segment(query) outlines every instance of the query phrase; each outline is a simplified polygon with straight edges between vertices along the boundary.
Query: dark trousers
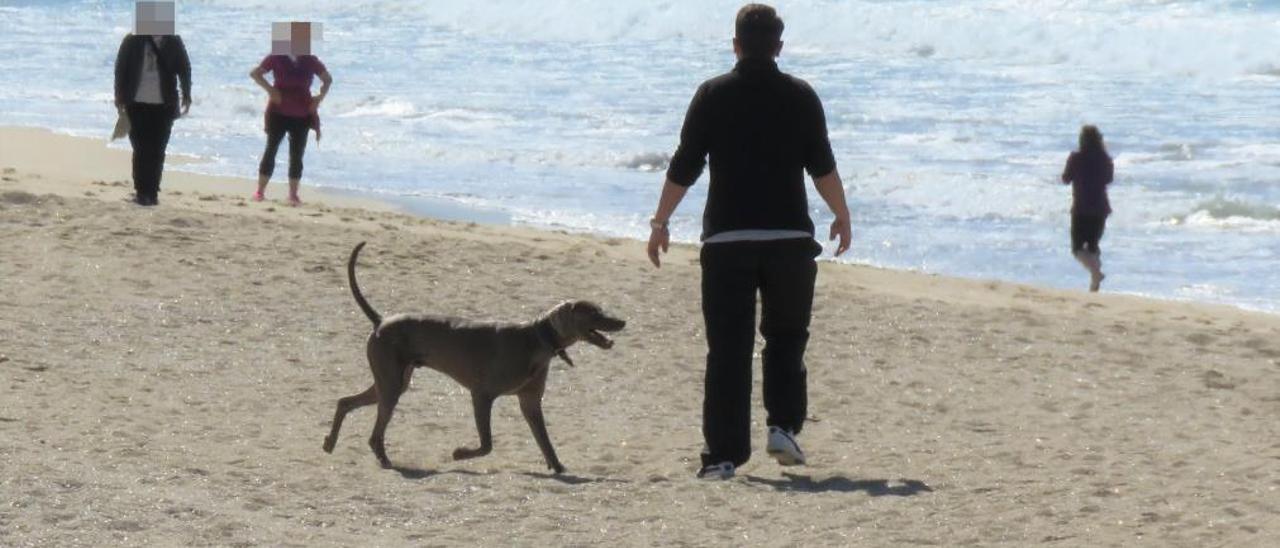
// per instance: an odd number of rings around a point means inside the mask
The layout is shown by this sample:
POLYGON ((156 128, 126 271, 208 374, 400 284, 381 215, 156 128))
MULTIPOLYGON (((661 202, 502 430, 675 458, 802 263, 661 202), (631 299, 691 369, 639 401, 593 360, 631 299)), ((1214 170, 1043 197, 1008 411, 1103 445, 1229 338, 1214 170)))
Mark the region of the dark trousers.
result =
POLYGON ((174 118, 172 106, 132 103, 125 108, 130 124, 129 138, 132 148, 132 173, 136 195, 140 198, 157 198, 162 176, 167 145, 169 141, 174 118))
POLYGON ((292 117, 272 112, 267 115, 266 126, 267 142, 259 168, 259 174, 270 178, 274 171, 277 152, 280 144, 287 132, 289 138, 289 179, 294 180, 301 178, 303 170, 303 157, 307 141, 307 136, 310 129, 310 117, 292 117))
POLYGON ((1105 230, 1106 216, 1102 215, 1082 215, 1072 214, 1071 232, 1072 248, 1073 253, 1084 251, 1100 255, 1100 241, 1105 230))
POLYGON ((766 343, 762 356, 764 401, 768 424, 799 433, 807 413, 806 371, 803 358, 807 342, 817 268, 815 260, 822 247, 810 238, 772 241, 704 244, 700 258, 702 273, 702 304, 708 348, 704 400, 703 432, 707 446, 702 458, 704 466, 727 461, 739 466, 748 461, 751 452, 750 427, 752 380, 752 360, 755 338, 756 294, 760 295, 762 316, 759 329, 766 343))

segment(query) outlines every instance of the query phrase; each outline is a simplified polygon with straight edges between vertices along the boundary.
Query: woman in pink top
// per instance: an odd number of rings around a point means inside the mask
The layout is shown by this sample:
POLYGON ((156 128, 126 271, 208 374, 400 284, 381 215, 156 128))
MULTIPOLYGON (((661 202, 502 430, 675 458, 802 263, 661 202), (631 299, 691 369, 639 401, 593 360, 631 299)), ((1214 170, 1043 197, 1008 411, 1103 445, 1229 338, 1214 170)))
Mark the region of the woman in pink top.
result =
POLYGON ((289 205, 299 206, 298 189, 303 169, 302 161, 308 130, 314 128, 319 140, 319 125, 318 108, 326 96, 333 80, 322 62, 311 54, 311 23, 296 22, 288 24, 288 43, 284 43, 273 28, 273 54, 266 57, 249 75, 270 95, 265 116, 265 128, 267 143, 259 168, 258 188, 252 199, 262 202, 266 187, 274 170, 276 153, 285 134, 289 134, 289 205), (322 83, 319 94, 313 97, 310 90, 315 77, 319 77, 322 83), (273 74, 275 84, 269 84, 264 76, 267 72, 273 74))

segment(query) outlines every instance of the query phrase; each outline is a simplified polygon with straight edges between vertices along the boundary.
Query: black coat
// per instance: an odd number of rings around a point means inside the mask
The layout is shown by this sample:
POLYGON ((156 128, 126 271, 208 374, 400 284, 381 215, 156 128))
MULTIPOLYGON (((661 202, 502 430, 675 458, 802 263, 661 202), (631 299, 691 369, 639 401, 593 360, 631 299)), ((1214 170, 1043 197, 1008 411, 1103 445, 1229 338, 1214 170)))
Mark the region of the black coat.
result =
MULTIPOLYGON (((177 35, 169 35, 160 38, 158 63, 162 95, 165 106, 171 109, 176 118, 179 114, 179 102, 178 85, 181 82, 181 97, 191 98, 191 70, 189 58, 181 37, 177 35)), ((133 104, 139 83, 144 56, 144 48, 150 47, 147 43, 151 36, 129 34, 122 40, 115 64, 115 100, 118 104, 127 105, 133 104)))

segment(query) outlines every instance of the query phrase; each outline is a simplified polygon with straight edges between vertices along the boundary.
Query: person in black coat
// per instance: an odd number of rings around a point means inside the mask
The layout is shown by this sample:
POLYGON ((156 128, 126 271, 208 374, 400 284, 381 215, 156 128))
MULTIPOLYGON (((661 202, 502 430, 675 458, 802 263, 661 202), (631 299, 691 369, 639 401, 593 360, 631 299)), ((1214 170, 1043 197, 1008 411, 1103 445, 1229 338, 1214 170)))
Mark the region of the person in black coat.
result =
POLYGON ((136 33, 127 35, 122 41, 115 64, 115 104, 121 115, 127 117, 130 126, 129 137, 133 150, 132 172, 135 189, 135 202, 145 206, 157 205, 165 154, 174 119, 186 114, 191 104, 191 69, 188 55, 181 37, 175 34, 174 2, 137 2, 136 33))

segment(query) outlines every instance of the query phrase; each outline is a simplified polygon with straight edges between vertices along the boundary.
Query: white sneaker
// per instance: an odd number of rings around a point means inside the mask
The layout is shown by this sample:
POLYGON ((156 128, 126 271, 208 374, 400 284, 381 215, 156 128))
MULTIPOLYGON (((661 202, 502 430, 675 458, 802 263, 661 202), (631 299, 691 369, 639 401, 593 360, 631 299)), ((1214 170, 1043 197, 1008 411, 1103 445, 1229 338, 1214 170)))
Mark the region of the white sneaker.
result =
POLYGON ((727 480, 731 478, 735 475, 735 467, 732 462, 727 461, 716 464, 705 466, 698 472, 697 477, 704 480, 727 480))
POLYGON ((806 462, 805 457, 793 434, 776 426, 770 426, 768 435, 767 452, 777 460, 782 466, 804 465, 806 462))

